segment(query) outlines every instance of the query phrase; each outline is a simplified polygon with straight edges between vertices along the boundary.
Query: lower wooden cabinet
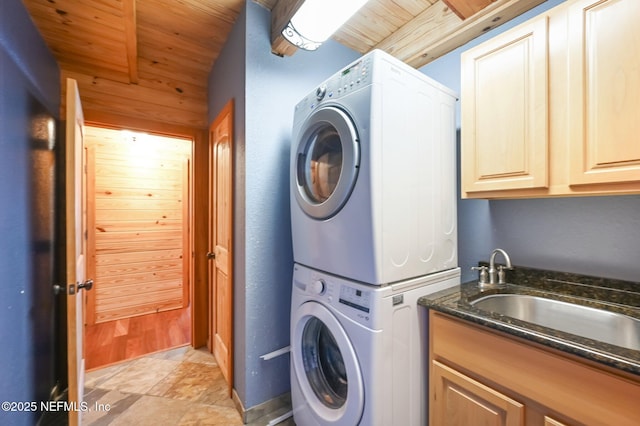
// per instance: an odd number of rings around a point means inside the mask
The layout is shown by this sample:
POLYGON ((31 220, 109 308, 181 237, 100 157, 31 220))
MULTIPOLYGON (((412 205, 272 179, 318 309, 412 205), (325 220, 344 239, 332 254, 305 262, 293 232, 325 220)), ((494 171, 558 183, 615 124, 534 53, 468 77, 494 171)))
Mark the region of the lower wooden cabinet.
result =
POLYGON ((430 342, 429 410, 431 426, 482 425, 534 425, 543 426, 598 425, 635 426, 640 424, 640 378, 605 368, 553 350, 430 310, 429 326, 430 342))
POLYGON ((437 361, 432 361, 432 370, 435 396, 432 407, 435 415, 434 420, 435 424, 455 426, 465 426, 475 424, 481 425, 512 426, 524 425, 524 405, 473 379, 437 361))
POLYGON ((544 426, 567 426, 566 424, 558 421, 550 417, 546 416, 544 418, 544 426))

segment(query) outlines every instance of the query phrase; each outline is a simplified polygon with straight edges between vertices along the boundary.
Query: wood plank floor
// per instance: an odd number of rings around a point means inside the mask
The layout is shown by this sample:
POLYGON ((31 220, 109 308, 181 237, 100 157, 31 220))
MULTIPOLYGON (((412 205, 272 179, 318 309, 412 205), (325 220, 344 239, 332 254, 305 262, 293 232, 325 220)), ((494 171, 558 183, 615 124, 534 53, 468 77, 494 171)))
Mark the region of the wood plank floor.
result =
POLYGON ((190 307, 179 309, 122 319, 91 325, 85 327, 85 356, 86 370, 91 370, 161 351, 190 344, 191 340, 191 328, 190 307))

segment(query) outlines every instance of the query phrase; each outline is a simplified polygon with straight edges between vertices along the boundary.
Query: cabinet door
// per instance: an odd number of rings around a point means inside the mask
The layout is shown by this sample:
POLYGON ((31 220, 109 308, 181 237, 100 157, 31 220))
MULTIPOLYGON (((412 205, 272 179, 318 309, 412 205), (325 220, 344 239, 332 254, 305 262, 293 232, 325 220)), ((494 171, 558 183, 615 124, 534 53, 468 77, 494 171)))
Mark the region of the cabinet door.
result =
POLYGON ((548 17, 543 16, 504 33, 464 53, 462 59, 462 191, 467 192, 536 188, 546 188, 548 184, 548 117, 548 17))
POLYGON ((567 426, 566 424, 552 418, 548 416, 545 416, 544 419, 544 426, 567 426))
POLYGON ((569 100, 569 134, 571 147, 570 172, 570 184, 585 184, 627 182, 640 181, 640 26, 638 22, 640 15, 640 0, 578 0, 569 8, 569 100))
POLYGON ((432 363, 432 393, 430 397, 431 415, 431 423, 435 426, 445 425, 450 426, 485 425, 500 425, 509 426, 524 425, 525 410, 523 405, 492 389, 435 360, 432 363))

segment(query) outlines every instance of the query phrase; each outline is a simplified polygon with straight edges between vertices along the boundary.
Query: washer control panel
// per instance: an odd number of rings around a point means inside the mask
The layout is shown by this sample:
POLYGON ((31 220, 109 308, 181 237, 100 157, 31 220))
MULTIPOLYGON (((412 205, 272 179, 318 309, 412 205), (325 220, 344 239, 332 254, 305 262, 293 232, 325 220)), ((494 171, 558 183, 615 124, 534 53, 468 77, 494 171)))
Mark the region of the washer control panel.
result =
POLYGON ((355 288, 346 286, 341 286, 339 298, 339 302, 343 304, 354 308, 363 312, 369 313, 371 308, 370 292, 355 288))
POLYGON ((310 301, 318 302, 330 308, 334 314, 346 317, 358 323, 371 329, 379 329, 384 321, 382 307, 386 302, 390 287, 369 286, 348 281, 342 278, 296 264, 294 268, 293 287, 293 302, 294 306, 310 301))

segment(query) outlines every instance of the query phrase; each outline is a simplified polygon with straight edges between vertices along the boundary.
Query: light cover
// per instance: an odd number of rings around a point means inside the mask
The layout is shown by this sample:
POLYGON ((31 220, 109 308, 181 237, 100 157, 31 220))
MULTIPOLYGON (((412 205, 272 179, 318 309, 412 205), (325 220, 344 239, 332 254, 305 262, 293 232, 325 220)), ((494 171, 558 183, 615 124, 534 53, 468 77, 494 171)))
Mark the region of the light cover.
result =
POLYGON ((287 26, 282 32, 283 36, 290 42, 298 47, 307 50, 315 50, 325 41, 352 16, 368 1, 366 0, 306 0, 291 19, 287 26))

